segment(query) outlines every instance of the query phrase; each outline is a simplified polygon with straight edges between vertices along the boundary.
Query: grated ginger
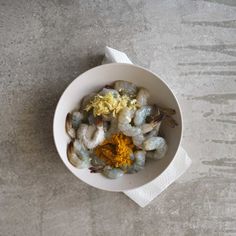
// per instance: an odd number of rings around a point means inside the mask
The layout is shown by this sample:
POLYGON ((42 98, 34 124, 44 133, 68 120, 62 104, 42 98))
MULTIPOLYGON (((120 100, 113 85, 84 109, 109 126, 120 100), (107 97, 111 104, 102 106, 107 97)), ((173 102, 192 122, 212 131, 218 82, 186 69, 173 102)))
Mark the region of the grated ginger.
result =
POLYGON ((131 156, 133 152, 134 145, 132 141, 132 138, 124 135, 125 134, 120 133, 112 135, 110 138, 107 139, 94 150, 97 157, 105 161, 106 165, 108 165, 112 167, 126 167, 131 165, 132 163, 131 156))
POLYGON ((112 93, 110 92, 103 96, 98 94, 94 97, 94 98, 85 108, 86 111, 90 111, 92 108, 94 116, 109 115, 111 112, 114 118, 115 117, 116 117, 119 112, 124 108, 127 107, 131 109, 136 109, 137 107, 137 103, 136 99, 132 99, 130 98, 126 95, 121 95, 114 97, 112 93))

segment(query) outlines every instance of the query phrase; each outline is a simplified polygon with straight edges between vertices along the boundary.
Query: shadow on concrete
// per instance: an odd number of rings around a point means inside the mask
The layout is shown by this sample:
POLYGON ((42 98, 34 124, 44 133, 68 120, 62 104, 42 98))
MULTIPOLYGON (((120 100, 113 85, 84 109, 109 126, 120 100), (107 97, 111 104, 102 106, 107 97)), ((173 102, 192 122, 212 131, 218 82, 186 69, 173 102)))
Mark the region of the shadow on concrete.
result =
MULTIPOLYGON (((35 135, 38 140, 38 144, 41 149, 43 161, 48 162, 59 162, 58 154, 55 147, 53 137, 53 118, 56 106, 61 95, 68 85, 78 76, 82 73, 92 68, 101 64, 104 55, 89 56, 91 57, 79 58, 77 59, 77 63, 70 64, 70 63, 63 62, 64 68, 57 68, 61 72, 59 76, 46 78, 44 83, 37 86, 35 90, 35 94, 33 102, 31 101, 34 108, 34 114, 32 123, 36 126, 31 128, 35 129, 35 135), (77 69, 75 66, 76 64, 79 65, 77 69)), ((54 71, 49 70, 48 74, 54 75, 54 71)))

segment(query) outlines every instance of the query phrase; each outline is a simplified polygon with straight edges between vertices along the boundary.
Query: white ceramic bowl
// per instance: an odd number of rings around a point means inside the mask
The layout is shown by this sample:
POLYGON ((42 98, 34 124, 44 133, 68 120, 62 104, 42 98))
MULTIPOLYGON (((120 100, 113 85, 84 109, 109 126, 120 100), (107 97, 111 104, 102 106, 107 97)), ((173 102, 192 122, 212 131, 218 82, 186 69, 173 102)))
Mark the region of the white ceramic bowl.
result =
POLYGON ((121 191, 130 190, 146 184, 158 177, 166 169, 173 159, 177 151, 180 144, 182 133, 182 121, 180 108, 177 101, 170 88, 156 75, 148 70, 135 65, 117 63, 98 66, 89 70, 77 77, 66 89, 62 95, 57 105, 54 117, 53 131, 55 144, 58 152, 62 160, 69 170, 77 177, 86 183, 97 188, 109 191, 121 191), (166 155, 163 159, 156 161, 147 161, 144 169, 136 174, 126 174, 121 178, 114 180, 108 179, 99 173, 93 174, 87 169, 78 169, 72 166, 68 161, 66 152, 67 146, 70 140, 65 131, 65 121, 67 113, 76 108, 83 97, 88 94, 110 83, 117 80, 125 80, 133 82, 138 86, 145 87, 151 94, 150 103, 156 103, 161 106, 176 109, 176 114, 174 117, 178 124, 178 126, 174 128, 163 126, 161 131, 168 143, 168 151, 166 155))

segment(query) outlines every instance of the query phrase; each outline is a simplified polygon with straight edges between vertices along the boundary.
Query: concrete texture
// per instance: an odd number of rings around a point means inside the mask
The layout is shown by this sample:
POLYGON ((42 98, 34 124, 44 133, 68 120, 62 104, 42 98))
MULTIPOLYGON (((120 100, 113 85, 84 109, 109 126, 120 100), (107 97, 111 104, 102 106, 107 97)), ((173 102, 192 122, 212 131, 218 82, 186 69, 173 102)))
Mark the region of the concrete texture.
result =
POLYGON ((119 235, 139 236, 144 235, 228 235, 236 235, 236 41, 236 0, 173 0, 163 1, 151 0, 101 1, 52 0, 46 1, 0 0, 1 19, 0 50, 1 54, 0 107, 0 227, 0 236, 17 235, 23 236, 54 235, 96 235, 100 236, 119 235), (183 144, 193 161, 191 168, 147 207, 142 209, 121 193, 112 193, 98 190, 88 186, 74 177, 65 167, 56 153, 52 138, 52 121, 54 109, 61 94, 67 85, 82 72, 100 63, 105 45, 125 51, 133 62, 151 69, 156 72, 171 86, 178 98, 183 110, 185 127, 184 131, 183 144))

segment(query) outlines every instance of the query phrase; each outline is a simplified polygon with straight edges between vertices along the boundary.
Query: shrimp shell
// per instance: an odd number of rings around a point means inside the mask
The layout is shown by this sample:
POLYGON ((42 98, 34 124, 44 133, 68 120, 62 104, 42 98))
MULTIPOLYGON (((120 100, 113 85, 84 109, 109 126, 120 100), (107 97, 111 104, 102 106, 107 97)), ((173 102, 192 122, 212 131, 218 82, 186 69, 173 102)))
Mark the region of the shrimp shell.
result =
POLYGON ((166 114, 164 115, 169 115, 169 116, 177 114, 176 113, 176 111, 174 109, 170 108, 166 108, 158 107, 161 113, 166 114))
POLYGON ((75 139, 76 137, 76 131, 72 126, 72 122, 70 118, 66 118, 66 126, 65 126, 67 134, 71 137, 69 138, 75 139))
POLYGON ((176 127, 177 125, 178 127, 178 123, 170 116, 166 115, 165 120, 164 120, 167 124, 168 125, 172 128, 176 127))
POLYGON ((146 123, 141 126, 141 130, 143 134, 145 134, 151 132, 158 123, 156 122, 152 122, 150 123, 146 123))

